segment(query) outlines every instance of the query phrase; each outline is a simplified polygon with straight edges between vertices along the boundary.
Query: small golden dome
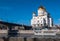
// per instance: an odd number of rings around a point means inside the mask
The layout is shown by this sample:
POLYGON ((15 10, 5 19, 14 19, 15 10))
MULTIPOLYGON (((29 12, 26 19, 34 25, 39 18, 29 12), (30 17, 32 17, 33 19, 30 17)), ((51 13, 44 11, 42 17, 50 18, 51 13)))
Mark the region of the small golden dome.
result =
POLYGON ((33 14, 36 14, 36 12, 33 12, 33 14))

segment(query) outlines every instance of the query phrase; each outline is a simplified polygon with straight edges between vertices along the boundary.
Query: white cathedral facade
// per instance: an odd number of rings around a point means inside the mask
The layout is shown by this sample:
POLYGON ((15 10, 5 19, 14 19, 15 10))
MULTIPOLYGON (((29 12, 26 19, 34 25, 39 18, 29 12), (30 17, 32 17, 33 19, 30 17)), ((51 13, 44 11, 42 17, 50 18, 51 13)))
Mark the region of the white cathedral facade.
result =
POLYGON ((37 16, 35 12, 33 12, 33 16, 31 20, 31 26, 34 27, 40 27, 45 26, 52 27, 53 25, 53 21, 50 15, 43 6, 40 6, 38 9, 38 14, 37 16))

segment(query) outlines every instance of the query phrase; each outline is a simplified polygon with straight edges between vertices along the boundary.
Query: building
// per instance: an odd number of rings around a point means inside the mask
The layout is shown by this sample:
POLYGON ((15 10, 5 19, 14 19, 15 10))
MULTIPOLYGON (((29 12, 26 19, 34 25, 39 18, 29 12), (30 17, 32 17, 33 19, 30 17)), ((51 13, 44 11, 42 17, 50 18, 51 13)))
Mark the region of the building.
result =
POLYGON ((53 25, 53 21, 50 15, 43 6, 40 6, 38 9, 38 15, 37 17, 35 12, 33 12, 33 16, 31 20, 31 26, 34 27, 41 27, 45 26, 52 27, 53 25))

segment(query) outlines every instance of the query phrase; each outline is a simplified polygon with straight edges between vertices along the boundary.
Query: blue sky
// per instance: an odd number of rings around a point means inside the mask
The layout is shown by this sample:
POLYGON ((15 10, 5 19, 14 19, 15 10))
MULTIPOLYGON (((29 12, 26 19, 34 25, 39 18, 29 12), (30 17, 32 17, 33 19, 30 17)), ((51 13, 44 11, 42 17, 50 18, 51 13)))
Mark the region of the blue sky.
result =
POLYGON ((0 20, 1 20, 14 23, 21 24, 30 25, 30 21, 32 17, 32 12, 36 11, 35 12, 37 13, 38 8, 41 4, 39 3, 43 3, 42 4, 50 14, 54 21, 54 24, 60 24, 60 0, 0 0, 0 20))

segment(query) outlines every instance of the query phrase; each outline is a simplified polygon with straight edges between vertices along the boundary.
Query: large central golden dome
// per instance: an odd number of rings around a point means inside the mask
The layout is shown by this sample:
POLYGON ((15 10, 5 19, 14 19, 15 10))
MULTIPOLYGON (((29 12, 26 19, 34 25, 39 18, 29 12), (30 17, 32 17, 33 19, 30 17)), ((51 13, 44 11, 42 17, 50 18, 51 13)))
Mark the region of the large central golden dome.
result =
POLYGON ((42 6, 41 6, 37 9, 40 10, 44 10, 46 9, 42 6))

